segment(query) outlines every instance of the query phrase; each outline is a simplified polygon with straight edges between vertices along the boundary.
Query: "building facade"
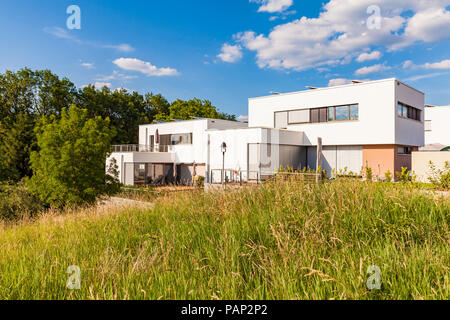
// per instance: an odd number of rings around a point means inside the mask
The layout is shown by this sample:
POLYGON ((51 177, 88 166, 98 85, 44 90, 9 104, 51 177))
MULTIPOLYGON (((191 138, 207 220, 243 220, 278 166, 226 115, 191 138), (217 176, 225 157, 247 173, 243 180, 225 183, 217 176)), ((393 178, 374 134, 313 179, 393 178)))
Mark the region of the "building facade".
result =
MULTIPOLYGON (((249 127, 266 126, 304 132, 304 144, 308 150, 307 154, 314 155, 318 137, 323 138, 323 167, 329 174, 333 169, 360 172, 362 167, 371 167, 375 176, 383 177, 386 171, 394 172, 400 171, 402 167, 411 167, 411 152, 424 145, 424 124, 423 120, 424 98, 423 93, 395 79, 387 79, 377 81, 361 82, 340 86, 314 89, 310 90, 249 99, 249 127)), ((308 161, 308 167, 315 168, 315 159, 311 157, 312 161, 308 161)))
POLYGON ((387 79, 378 81, 358 82, 347 85, 265 96, 249 99, 248 123, 211 119, 200 119, 143 125, 139 127, 139 146, 114 146, 114 151, 107 162, 114 159, 119 168, 121 183, 135 185, 154 183, 191 183, 193 175, 203 175, 208 183, 223 179, 232 179, 234 175, 239 175, 239 179, 249 180, 272 174, 281 167, 317 169, 317 142, 320 137, 323 144, 321 167, 330 177, 335 170, 359 173, 363 167, 371 167, 374 176, 383 177, 388 170, 392 175, 403 167, 411 168, 411 152, 424 145, 424 94, 417 90, 395 79, 387 79), (226 143, 226 152, 220 147, 226 143))
POLYGON ((442 147, 440 149, 450 149, 450 106, 426 106, 425 111, 425 117, 424 126, 425 134, 425 147, 434 145, 442 147))

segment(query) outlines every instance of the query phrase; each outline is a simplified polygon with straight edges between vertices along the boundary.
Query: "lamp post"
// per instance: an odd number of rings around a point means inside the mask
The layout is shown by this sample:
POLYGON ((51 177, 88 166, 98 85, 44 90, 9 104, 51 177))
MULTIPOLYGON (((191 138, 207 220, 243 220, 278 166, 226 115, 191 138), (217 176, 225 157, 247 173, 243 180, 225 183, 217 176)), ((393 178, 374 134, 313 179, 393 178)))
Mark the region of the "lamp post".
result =
POLYGON ((227 147, 226 143, 224 141, 221 145, 221 150, 223 155, 222 172, 222 185, 224 185, 225 181, 225 164, 224 166, 225 158, 225 154, 227 147))

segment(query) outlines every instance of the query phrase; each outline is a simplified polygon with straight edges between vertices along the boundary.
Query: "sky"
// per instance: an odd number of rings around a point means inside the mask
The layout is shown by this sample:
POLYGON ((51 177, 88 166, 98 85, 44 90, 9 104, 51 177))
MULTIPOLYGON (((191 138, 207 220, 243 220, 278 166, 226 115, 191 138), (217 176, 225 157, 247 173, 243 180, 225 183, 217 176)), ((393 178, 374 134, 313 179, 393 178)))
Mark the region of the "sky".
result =
POLYGON ((248 97, 267 95, 271 92, 287 92, 304 90, 306 86, 322 87, 345 84, 352 80, 374 80, 394 77, 424 92, 427 105, 450 105, 450 0, 332 0, 326 1, 276 0, 210 0, 180 1, 52 0, 2 0, 0 6, 0 72, 28 67, 32 69, 48 69, 62 77, 67 77, 79 87, 92 84, 100 88, 105 85, 113 89, 121 87, 144 94, 148 92, 160 93, 169 100, 197 98, 210 100, 222 111, 246 118, 248 97))

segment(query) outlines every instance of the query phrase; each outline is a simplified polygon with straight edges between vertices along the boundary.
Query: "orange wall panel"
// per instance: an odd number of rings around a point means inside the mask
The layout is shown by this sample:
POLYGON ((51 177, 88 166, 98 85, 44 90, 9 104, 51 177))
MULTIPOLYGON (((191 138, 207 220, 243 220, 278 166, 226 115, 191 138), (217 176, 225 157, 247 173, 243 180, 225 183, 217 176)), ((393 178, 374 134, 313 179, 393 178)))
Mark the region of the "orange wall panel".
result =
POLYGON ((392 176, 394 176, 395 166, 395 159, 396 147, 393 145, 364 145, 363 148, 363 166, 372 168, 372 172, 374 177, 384 177, 386 171, 390 171, 392 176))

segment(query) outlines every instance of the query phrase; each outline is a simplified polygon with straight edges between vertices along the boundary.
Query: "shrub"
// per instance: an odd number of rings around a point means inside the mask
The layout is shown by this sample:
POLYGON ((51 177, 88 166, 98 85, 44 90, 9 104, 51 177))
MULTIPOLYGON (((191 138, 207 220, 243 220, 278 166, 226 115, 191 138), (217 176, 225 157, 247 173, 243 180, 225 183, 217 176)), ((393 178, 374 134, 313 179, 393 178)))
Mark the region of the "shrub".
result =
POLYGON ((365 168, 365 175, 367 180, 372 181, 373 179, 373 177, 372 168, 367 166, 365 168))
POLYGON ((205 178, 204 176, 197 175, 193 177, 193 185, 199 187, 200 187, 204 186, 205 178))
POLYGON ((89 118, 87 110, 78 108, 73 105, 67 111, 64 107, 60 119, 53 115, 42 118, 35 129, 39 151, 31 153, 31 166, 33 170, 33 176, 30 181, 30 188, 33 193, 39 196, 41 200, 48 204, 58 208, 66 206, 79 205, 87 203, 94 203, 99 196, 116 192, 118 182, 113 175, 118 171, 111 167, 106 173, 105 166, 105 161, 110 149, 110 144, 116 132, 110 125, 109 119, 102 119, 101 117, 89 118))
POLYGON ((450 165, 448 161, 445 162, 444 167, 443 169, 437 169, 435 165, 434 165, 432 161, 429 162, 429 163, 431 174, 429 178, 428 178, 431 183, 444 189, 450 189, 450 165))
POLYGON ((388 170, 385 172, 385 176, 386 182, 391 182, 392 180, 392 172, 391 174, 390 170, 388 170))
POLYGON ((15 185, 0 185, 0 220, 17 220, 24 217, 31 217, 45 208, 44 204, 35 196, 32 194, 26 186, 26 182, 22 181, 15 185))
POLYGON ((404 183, 408 182, 412 180, 410 172, 409 172, 407 167, 402 167, 401 170, 401 172, 396 172, 396 179, 400 182, 404 183))

